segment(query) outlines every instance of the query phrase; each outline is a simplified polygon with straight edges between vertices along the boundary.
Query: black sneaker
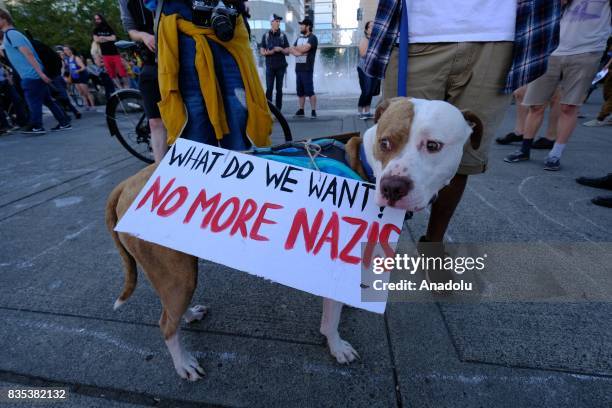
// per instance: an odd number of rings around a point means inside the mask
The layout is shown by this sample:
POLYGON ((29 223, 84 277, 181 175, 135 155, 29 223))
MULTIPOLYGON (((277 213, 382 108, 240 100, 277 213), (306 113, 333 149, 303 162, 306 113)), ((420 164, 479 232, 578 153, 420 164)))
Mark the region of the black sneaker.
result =
POLYGON ((305 115, 305 113, 303 109, 298 109, 298 110, 294 115, 294 116, 299 117, 304 117, 305 115))
POLYGON ((527 161, 531 158, 530 157, 529 153, 525 153, 521 150, 519 150, 509 155, 504 158, 504 161, 510 163, 514 163, 522 161, 527 161))
POLYGON ((317 115, 316 110, 312 110, 311 113, 311 119, 316 119, 317 117, 317 115))
POLYGON ((555 142, 548 139, 544 137, 542 137, 533 142, 531 148, 534 149, 544 149, 549 150, 553 147, 555 142))
POLYGON ((77 112, 74 114, 76 119, 80 119, 82 118, 82 114, 79 112, 77 112))
POLYGON ((69 123, 64 125, 59 124, 56 126, 50 129, 52 131, 56 131, 71 130, 72 128, 71 124, 69 123))
POLYGON ((593 204, 609 208, 612 208, 612 196, 599 196, 597 197, 596 197, 591 200, 593 204))
POLYGON ((504 136, 495 139, 496 143, 503 145, 505 145, 516 142, 521 142, 523 139, 522 135, 518 135, 514 132, 510 132, 504 136))
POLYGON ((560 158, 556 157, 552 156, 554 157, 547 157, 544 162, 544 170, 552 171, 556 171, 560 170, 560 158))
POLYGON ((598 188, 609 190, 612 190, 612 173, 609 173, 607 176, 596 178, 581 177, 576 179, 576 182, 582 185, 598 188))
POLYGON ((20 130, 21 133, 28 134, 45 134, 46 132, 44 128, 40 127, 36 127, 31 125, 27 125, 20 130))

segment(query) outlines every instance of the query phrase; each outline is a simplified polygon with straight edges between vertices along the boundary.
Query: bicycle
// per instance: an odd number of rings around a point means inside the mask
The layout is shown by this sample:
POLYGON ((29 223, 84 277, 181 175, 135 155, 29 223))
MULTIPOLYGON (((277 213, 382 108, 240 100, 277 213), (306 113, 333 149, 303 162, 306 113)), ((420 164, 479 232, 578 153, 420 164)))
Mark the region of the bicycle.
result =
POLYGON ((83 98, 77 90, 75 84, 71 83, 67 85, 67 91, 69 96, 72 100, 75 106, 82 107, 84 106, 84 100, 83 98))
MULTIPOLYGON (((115 136, 122 146, 132 155, 146 163, 153 163, 154 159, 150 142, 150 130, 144 109, 143 97, 138 89, 121 89, 112 94, 106 105, 106 115, 107 123, 111 136, 115 136)), ((286 142, 292 141, 292 134, 288 123, 282 114, 269 100, 268 103, 269 109, 281 127, 286 142)), ((135 51, 139 45, 131 41, 119 41, 115 43, 119 49, 129 51, 135 51)))

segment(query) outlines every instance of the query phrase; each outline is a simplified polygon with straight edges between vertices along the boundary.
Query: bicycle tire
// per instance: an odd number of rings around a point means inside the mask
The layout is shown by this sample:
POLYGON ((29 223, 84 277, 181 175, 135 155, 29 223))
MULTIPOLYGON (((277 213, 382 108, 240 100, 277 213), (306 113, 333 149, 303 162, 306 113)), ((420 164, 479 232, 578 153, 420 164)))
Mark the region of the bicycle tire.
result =
MULTIPOLYGON (((126 139, 126 135, 123 135, 119 129, 117 121, 116 112, 122 100, 131 99, 142 100, 142 95, 138 90, 127 89, 123 90, 119 90, 112 95, 106 105, 106 113, 107 125, 112 136, 115 136, 122 146, 131 154, 135 157, 146 163, 153 163, 152 150, 150 144, 150 132, 148 138, 146 140, 147 149, 150 155, 146 156, 132 147, 131 143, 126 139)), ((143 111, 142 115, 135 127, 134 131, 138 133, 139 131, 144 132, 144 130, 138 129, 138 125, 144 120, 147 121, 143 111)))
POLYGON ((272 102, 268 100, 267 102, 270 110, 277 120, 282 129, 284 137, 286 142, 290 142, 293 140, 291 130, 287 121, 280 111, 272 102))

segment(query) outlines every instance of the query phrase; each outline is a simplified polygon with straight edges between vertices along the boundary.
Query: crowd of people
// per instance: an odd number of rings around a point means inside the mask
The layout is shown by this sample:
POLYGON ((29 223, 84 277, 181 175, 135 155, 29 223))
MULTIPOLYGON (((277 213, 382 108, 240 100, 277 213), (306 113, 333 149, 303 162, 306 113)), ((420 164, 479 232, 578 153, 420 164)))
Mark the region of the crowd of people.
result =
POLYGON ((77 120, 83 116, 76 104, 78 95, 85 111, 95 110, 96 103, 103 103, 119 88, 138 87, 143 62, 137 54, 124 53, 122 56, 115 45, 117 38, 115 32, 101 14, 94 15, 90 56, 86 56, 68 44, 56 45, 52 48, 27 32, 15 27, 11 15, 5 9, 0 12, 0 134, 13 131, 30 134, 46 134, 42 121, 42 106, 46 106, 58 122, 50 131, 67 130, 71 128, 71 113, 77 120))

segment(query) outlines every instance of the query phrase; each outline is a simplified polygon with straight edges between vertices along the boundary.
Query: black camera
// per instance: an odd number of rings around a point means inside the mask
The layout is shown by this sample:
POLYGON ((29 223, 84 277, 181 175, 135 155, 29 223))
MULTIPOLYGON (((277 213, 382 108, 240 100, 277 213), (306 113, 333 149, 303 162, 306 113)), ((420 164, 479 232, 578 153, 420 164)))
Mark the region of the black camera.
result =
POLYGON ((192 15, 193 23, 199 26, 207 28, 212 28, 219 39, 223 41, 230 41, 233 37, 236 24, 236 19, 238 15, 238 11, 233 5, 224 3, 218 0, 192 0, 192 15))

